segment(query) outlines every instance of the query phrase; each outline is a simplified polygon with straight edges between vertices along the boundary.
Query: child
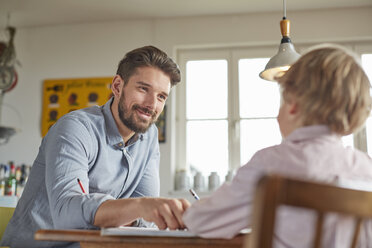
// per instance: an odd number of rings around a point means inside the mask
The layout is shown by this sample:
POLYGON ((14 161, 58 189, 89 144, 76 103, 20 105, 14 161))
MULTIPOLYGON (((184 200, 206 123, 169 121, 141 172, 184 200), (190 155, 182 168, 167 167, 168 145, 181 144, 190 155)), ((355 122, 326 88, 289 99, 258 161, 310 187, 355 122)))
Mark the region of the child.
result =
MULTIPOLYGON (((302 56, 288 71, 285 75, 277 80, 281 87, 282 99, 279 114, 277 118, 284 141, 279 145, 274 146, 258 151, 247 164, 241 167, 231 184, 226 183, 210 196, 195 203, 185 212, 183 218, 188 230, 207 238, 231 238, 245 228, 250 227, 255 185, 262 175, 272 173, 293 177, 329 183, 336 183, 339 179, 372 181, 372 160, 365 153, 343 146, 341 136, 351 134, 363 125, 370 112, 371 105, 370 86, 368 79, 357 59, 351 52, 339 46, 329 45, 315 48, 302 56)), ((310 247, 313 234, 312 229, 315 222, 314 213, 307 210, 286 207, 282 207, 277 217, 276 234, 274 241, 275 247, 310 247)), ((338 217, 334 215, 327 217, 324 229, 323 247, 343 247, 350 243, 350 233, 347 228, 354 223, 347 217, 338 217)), ((372 247, 372 239, 368 238, 367 231, 372 235, 371 226, 361 231, 360 247, 372 247)))

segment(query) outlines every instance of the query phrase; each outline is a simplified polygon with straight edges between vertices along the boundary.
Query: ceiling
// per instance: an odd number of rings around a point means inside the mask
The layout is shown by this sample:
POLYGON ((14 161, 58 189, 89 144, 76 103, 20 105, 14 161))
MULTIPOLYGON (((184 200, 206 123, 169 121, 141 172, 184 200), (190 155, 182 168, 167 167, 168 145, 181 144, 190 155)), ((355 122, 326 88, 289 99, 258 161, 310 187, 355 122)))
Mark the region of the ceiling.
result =
MULTIPOLYGON (((263 12, 282 11, 284 3, 280 0, 0 0, 0 27, 4 27, 8 24, 17 27, 24 27, 67 24, 135 19, 162 18, 180 17, 208 15, 241 14, 255 12, 263 12)), ((332 8, 342 8, 368 6, 372 6, 372 0, 293 0, 287 2, 287 9, 289 16, 291 10, 302 10, 332 8)))

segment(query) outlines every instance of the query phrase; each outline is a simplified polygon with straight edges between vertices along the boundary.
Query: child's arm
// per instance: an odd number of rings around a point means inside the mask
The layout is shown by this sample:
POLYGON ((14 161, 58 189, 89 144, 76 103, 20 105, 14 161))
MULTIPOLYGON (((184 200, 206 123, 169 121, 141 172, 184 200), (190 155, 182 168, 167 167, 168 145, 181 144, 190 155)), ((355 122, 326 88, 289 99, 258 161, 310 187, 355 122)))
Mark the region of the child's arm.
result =
POLYGON ((252 166, 251 162, 239 169, 231 184, 227 183, 224 184, 209 197, 203 198, 199 201, 195 202, 184 214, 183 219, 188 229, 192 232, 206 238, 232 238, 242 230, 247 227, 250 221, 250 216, 252 204, 254 196, 256 182, 262 174, 252 166))

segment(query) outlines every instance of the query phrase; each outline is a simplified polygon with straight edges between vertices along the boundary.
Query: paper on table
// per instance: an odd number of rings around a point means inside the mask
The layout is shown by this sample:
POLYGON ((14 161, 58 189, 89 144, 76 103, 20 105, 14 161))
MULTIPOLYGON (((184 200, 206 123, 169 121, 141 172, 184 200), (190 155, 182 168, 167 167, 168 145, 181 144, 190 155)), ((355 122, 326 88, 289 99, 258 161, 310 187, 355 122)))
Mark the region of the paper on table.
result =
POLYGON ((171 237, 196 237, 198 236, 188 231, 180 230, 160 230, 156 228, 152 228, 132 227, 118 227, 116 228, 102 228, 101 231, 101 235, 106 236, 110 235, 113 236, 152 236, 171 237))

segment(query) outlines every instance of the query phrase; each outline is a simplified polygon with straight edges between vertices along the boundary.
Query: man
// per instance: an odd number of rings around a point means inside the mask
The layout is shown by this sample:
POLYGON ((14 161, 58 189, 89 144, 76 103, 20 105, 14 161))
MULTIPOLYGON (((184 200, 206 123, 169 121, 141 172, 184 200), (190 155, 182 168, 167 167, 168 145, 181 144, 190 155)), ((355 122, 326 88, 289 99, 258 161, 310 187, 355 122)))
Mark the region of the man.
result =
MULTIPOLYGON (((162 51, 152 46, 147 46, 130 51, 119 64, 117 73, 112 82, 113 97, 105 105, 74 111, 62 117, 49 131, 43 140, 37 157, 34 163, 26 186, 14 214, 6 230, 1 244, 13 247, 46 247, 55 246, 61 243, 36 242, 32 236, 38 229, 83 229, 127 225, 142 225, 147 224, 141 218, 149 222, 153 222, 161 229, 168 228, 172 229, 183 228, 182 214, 189 204, 186 200, 156 198, 159 194, 159 150, 157 129, 154 123, 162 111, 172 86, 180 82, 180 72, 176 64, 162 51), (80 186, 77 179, 83 184, 80 186)), ((63 246, 74 247, 79 245, 65 242, 63 246)))

